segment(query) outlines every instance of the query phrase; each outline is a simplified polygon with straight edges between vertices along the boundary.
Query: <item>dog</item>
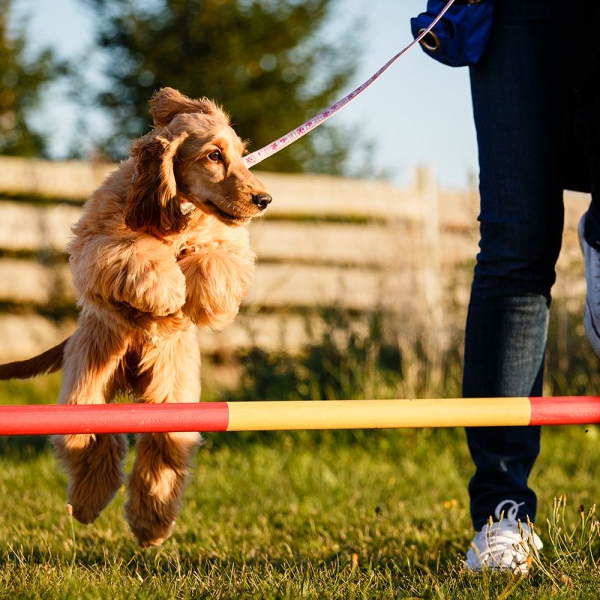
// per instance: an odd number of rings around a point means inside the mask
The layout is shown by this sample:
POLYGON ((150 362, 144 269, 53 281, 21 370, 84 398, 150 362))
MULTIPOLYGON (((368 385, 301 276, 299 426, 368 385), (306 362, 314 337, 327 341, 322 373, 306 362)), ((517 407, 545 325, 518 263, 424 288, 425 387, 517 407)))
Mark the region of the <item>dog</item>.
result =
MULTIPOLYGON (((0 366, 0 379, 27 378, 64 369, 58 404, 99 404, 111 402, 119 392, 132 393, 137 401, 148 403, 187 403, 200 401, 200 355, 195 329, 219 330, 232 322, 254 277, 255 259, 245 225, 266 209, 272 199, 262 183, 247 169, 243 161, 245 146, 231 127, 227 114, 209 99, 191 99, 171 88, 163 88, 149 101, 154 130, 131 143, 130 155, 86 201, 81 219, 72 227, 73 236, 66 247, 80 309, 76 331, 66 341, 36 357, 0 366)), ((161 545, 173 532, 191 460, 200 442, 199 432, 138 435, 135 460, 128 478, 128 498, 124 508, 127 522, 142 547, 161 545)), ((124 480, 123 465, 128 448, 126 435, 53 435, 52 442, 57 456, 69 476, 68 499, 74 518, 86 524, 94 521, 120 488, 124 480)))

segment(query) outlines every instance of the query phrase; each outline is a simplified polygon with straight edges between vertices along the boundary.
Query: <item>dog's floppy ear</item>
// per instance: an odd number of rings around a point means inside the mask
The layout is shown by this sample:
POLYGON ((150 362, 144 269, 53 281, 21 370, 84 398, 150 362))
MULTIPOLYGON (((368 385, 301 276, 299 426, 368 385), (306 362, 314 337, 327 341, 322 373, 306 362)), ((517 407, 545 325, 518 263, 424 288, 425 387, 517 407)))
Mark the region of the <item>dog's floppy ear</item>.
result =
POLYGON ((168 130, 164 130, 157 134, 151 134, 135 141, 130 154, 135 160, 135 169, 132 178, 132 184, 126 199, 124 214, 126 226, 135 231, 144 231, 156 237, 161 237, 167 234, 180 232, 186 226, 187 218, 181 211, 173 165, 177 152, 187 137, 185 132, 174 138, 168 130))
POLYGON ((177 114, 188 113, 199 113, 214 116, 224 120, 228 124, 229 118, 223 110, 210 100, 206 98, 196 99, 192 99, 184 95, 172 88, 167 87, 160 90, 156 93, 150 101, 150 111, 156 128, 167 126, 177 114))

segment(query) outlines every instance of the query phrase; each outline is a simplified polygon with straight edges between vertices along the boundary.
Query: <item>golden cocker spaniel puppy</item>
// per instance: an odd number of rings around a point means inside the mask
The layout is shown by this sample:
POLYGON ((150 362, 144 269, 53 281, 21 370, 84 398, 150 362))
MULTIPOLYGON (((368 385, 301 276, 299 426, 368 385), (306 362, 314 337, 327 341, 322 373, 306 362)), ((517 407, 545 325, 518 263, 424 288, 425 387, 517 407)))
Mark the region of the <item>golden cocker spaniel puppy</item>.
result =
MULTIPOLYGON (((98 404, 110 402, 119 391, 131 392, 139 402, 155 403, 199 402, 200 392, 200 355, 194 326, 217 331, 233 321, 253 279, 255 255, 250 248, 246 223, 264 211, 272 199, 261 182, 247 169, 243 161, 244 145, 231 127, 227 115, 208 99, 191 99, 168 87, 159 91, 150 101, 154 130, 133 142, 129 159, 123 162, 89 198, 67 248, 81 312, 75 332, 68 340, 37 357, 0 366, 0 379, 24 378, 64 368, 59 404, 98 404)), ((128 498, 125 508, 128 524, 142 546, 157 546, 172 533, 191 459, 201 438, 197 433, 139 434, 135 462, 128 479, 128 498)), ((127 443, 126 435, 75 435, 53 436, 53 446, 70 479, 67 499, 76 518, 83 523, 93 522, 122 485, 127 443)))

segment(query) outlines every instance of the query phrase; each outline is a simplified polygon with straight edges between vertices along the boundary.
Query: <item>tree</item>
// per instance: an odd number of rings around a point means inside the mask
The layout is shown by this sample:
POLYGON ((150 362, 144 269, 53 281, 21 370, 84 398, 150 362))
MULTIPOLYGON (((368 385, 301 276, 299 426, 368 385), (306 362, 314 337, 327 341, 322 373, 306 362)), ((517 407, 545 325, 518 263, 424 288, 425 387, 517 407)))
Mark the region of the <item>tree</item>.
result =
MULTIPOLYGON (((231 114, 233 124, 240 137, 251 140, 250 150, 259 148, 304 122, 339 98, 356 66, 356 35, 343 35, 338 43, 326 43, 320 34, 337 0, 157 0, 151 3, 140 0, 84 0, 93 8, 98 22, 97 41, 107 56, 105 74, 112 87, 99 94, 99 103, 111 113, 114 128, 101 143, 102 149, 112 158, 121 158, 129 139, 147 132, 151 124, 148 112, 148 101, 154 91, 165 86, 173 87, 192 97, 207 96, 221 104, 231 114)), ((350 148, 356 138, 355 133, 327 124, 270 159, 267 165, 270 170, 293 172, 305 171, 339 173, 345 170, 350 148)))
POLYGON ((0 0, 0 154, 5 155, 34 156, 46 156, 46 142, 43 134, 33 129, 29 123, 29 117, 38 107, 41 102, 43 89, 46 84, 52 81, 64 71, 51 51, 46 49, 31 57, 26 58, 26 41, 22 26, 12 30, 9 26, 9 19, 13 0, 0 0))

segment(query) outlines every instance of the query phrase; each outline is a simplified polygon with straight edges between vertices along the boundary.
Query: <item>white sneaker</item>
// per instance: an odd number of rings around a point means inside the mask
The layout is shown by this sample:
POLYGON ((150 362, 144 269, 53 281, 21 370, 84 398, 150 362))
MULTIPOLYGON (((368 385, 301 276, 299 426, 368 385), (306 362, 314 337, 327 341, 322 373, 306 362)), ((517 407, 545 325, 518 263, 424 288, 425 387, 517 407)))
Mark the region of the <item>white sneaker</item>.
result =
POLYGON ((517 573, 527 574, 530 568, 532 559, 543 546, 541 540, 533 530, 533 525, 523 527, 516 517, 520 505, 511 500, 505 500, 497 506, 495 513, 498 520, 487 525, 476 534, 466 555, 466 565, 469 570, 476 571, 487 569, 497 571, 510 571, 517 573), (511 504, 506 517, 502 509, 505 504, 511 504))
POLYGON ((600 249, 595 249, 586 242, 584 235, 584 226, 586 214, 584 214, 579 223, 578 229, 580 244, 584 260, 584 266, 586 281, 586 299, 583 322, 586 336, 594 352, 600 357, 600 249))

